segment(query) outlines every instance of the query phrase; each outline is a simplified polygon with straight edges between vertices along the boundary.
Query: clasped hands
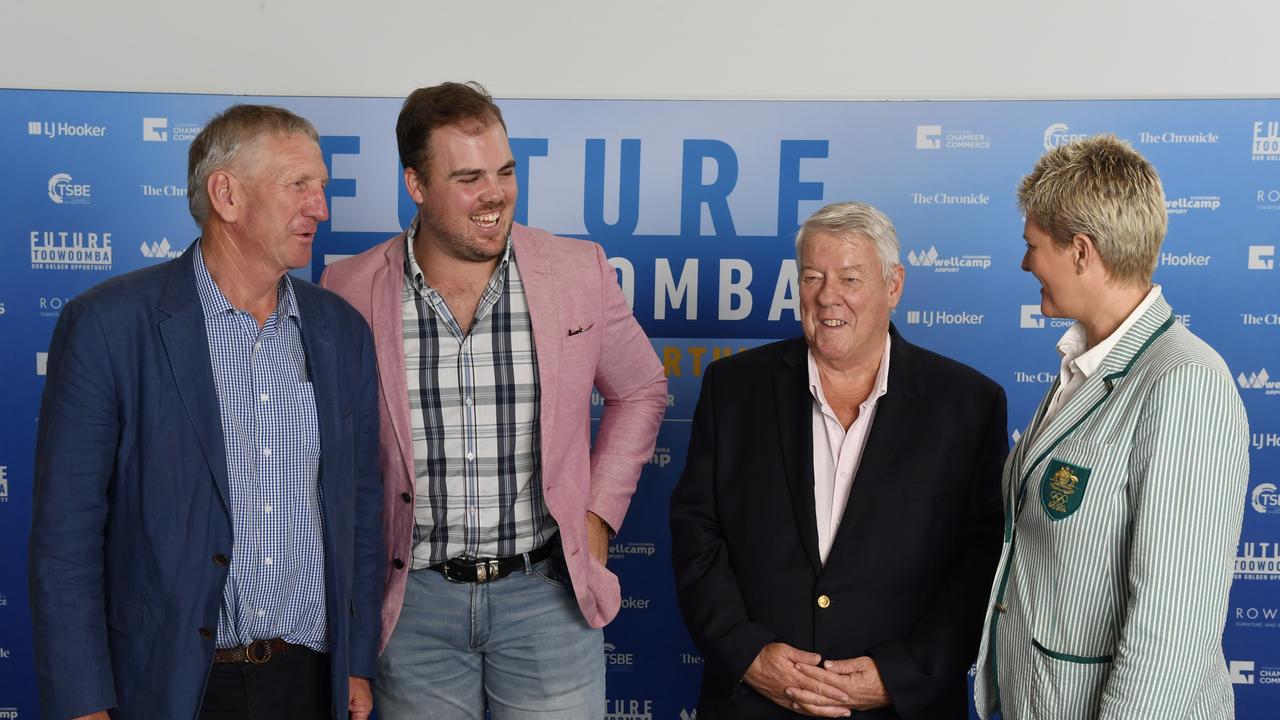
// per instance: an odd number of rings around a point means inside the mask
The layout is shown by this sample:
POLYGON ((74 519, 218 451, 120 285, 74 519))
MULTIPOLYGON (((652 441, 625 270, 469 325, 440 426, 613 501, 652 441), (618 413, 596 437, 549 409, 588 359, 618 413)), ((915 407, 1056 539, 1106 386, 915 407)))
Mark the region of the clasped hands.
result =
POLYGON ((889 705, 891 701, 874 661, 868 656, 839 660, 823 660, 819 654, 803 651, 781 642, 773 642, 764 647, 747 670, 744 681, 758 692, 778 705, 796 712, 818 717, 849 717, 852 710, 869 710, 889 705))

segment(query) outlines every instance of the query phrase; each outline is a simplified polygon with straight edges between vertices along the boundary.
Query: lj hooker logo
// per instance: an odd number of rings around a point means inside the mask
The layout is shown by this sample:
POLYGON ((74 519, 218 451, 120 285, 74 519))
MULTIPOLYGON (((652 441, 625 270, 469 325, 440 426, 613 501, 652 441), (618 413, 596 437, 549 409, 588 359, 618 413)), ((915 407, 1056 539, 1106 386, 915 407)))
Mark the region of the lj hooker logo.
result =
POLYGON ((58 270, 109 270, 112 266, 111 233, 86 231, 30 231, 31 264, 33 269, 58 270))

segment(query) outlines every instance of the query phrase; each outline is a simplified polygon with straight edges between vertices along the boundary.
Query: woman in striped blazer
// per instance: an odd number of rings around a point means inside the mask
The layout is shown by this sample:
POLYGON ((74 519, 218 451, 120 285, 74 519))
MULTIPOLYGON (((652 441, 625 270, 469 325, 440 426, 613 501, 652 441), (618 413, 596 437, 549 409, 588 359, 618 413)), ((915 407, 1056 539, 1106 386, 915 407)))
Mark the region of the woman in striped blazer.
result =
POLYGON ((1021 183, 1017 200, 1026 217, 1023 267, 1041 283, 1041 309, 1044 316, 1077 320, 1058 341, 1062 371, 1007 461, 1004 474, 1005 542, 991 595, 978 663, 976 706, 985 719, 999 711, 1005 720, 1233 718, 1233 696, 1221 645, 1248 473, 1248 430, 1244 409, 1227 367, 1216 352, 1175 320, 1170 307, 1151 280, 1167 224, 1163 190, 1155 169, 1126 143, 1106 134, 1050 150, 1021 183))

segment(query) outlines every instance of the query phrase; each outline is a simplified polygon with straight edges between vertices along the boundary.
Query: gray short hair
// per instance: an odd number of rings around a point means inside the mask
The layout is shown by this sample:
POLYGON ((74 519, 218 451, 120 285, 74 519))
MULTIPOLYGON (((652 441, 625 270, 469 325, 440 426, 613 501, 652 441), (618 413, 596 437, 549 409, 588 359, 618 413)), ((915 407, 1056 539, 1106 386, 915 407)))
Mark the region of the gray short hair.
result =
POLYGON ((895 269, 901 266, 899 241, 893 224, 885 214, 869 204, 853 201, 830 204, 818 210, 805 221, 796 234, 795 247, 797 262, 801 262, 805 241, 811 233, 818 231, 849 239, 855 236, 861 236, 873 241, 880 262, 883 276, 886 281, 890 280, 895 269))
POLYGON ((1041 227, 1061 246, 1068 244, 1075 235, 1083 234, 1092 240, 1111 278, 1122 283, 1147 284, 1153 275, 1167 227, 1167 211, 1161 181, 1154 167, 1126 142, 1111 134, 1104 134, 1060 146, 1043 155, 1018 187, 1018 204, 1025 216, 1041 227))
POLYGON ((304 134, 319 143, 319 134, 310 122, 286 109, 265 105, 237 104, 230 107, 210 120, 191 144, 188 159, 188 202, 190 211, 197 225, 203 227, 210 210, 210 202, 207 187, 209 177, 215 170, 228 168, 245 148, 267 134, 281 135, 304 134))

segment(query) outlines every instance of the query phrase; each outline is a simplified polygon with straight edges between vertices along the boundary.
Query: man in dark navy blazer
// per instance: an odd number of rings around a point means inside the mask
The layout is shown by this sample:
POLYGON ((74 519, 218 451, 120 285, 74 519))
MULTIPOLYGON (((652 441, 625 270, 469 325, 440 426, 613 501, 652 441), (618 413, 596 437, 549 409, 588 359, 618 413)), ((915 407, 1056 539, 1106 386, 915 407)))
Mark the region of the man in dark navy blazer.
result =
POLYGON ((825 207, 806 221, 797 238, 802 337, 767 345, 713 362, 704 374, 685 469, 671 497, 672 546, 679 601, 686 625, 705 659, 699 710, 700 720, 743 720, 812 716, 963 720, 968 717, 967 672, 976 656, 985 601, 1001 541, 1000 472, 1007 453, 1005 395, 998 385, 976 371, 907 342, 889 322, 905 283, 896 232, 886 216, 864 203, 839 203, 825 207))
POLYGON ((239 104, 213 119, 191 145, 188 198, 202 237, 177 259, 104 282, 66 305, 52 339, 37 444, 29 575, 37 671, 44 717, 186 720, 192 718, 367 718, 372 705, 368 679, 375 675, 383 576, 376 375, 370 332, 361 317, 337 296, 286 274, 309 263, 316 226, 328 217, 323 188, 328 179, 315 130, 308 121, 280 108, 239 104))

